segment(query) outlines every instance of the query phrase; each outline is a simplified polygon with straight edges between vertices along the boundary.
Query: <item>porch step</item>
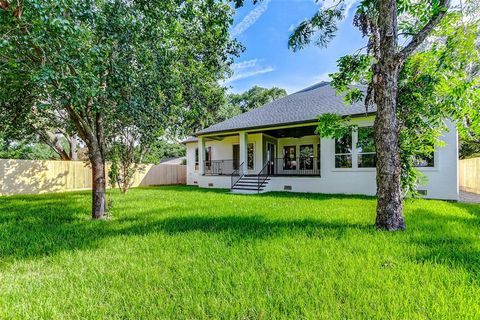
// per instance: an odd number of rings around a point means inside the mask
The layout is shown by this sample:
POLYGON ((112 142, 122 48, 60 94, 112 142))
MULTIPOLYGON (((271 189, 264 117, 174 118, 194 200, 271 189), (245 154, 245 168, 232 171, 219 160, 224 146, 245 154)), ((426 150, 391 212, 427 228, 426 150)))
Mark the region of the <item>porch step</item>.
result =
POLYGON ((247 175, 240 178, 240 179, 231 190, 234 193, 241 193, 246 194, 263 192, 267 186, 269 182, 269 178, 265 179, 260 185, 259 187, 258 182, 259 181, 258 176, 247 175))

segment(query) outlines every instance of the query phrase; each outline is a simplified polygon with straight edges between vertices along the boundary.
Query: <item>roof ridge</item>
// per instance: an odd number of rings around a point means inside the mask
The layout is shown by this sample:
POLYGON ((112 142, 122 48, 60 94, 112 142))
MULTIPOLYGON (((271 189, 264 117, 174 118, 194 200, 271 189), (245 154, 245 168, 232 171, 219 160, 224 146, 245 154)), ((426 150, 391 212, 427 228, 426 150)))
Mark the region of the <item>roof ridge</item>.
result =
POLYGON ((311 85, 310 86, 293 93, 292 94, 300 93, 309 91, 311 90, 320 88, 330 84, 330 82, 328 81, 322 81, 311 85))

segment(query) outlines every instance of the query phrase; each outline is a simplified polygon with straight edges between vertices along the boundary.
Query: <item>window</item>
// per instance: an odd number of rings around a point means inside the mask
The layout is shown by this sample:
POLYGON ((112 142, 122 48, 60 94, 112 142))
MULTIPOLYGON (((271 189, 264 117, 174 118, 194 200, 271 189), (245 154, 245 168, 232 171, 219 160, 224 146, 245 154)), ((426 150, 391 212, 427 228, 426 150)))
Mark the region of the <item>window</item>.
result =
POLYGON ((240 162, 239 164, 240 155, 239 146, 240 145, 236 144, 234 145, 233 146, 232 154, 233 156, 233 170, 238 170, 240 162))
POLYGON ((428 156, 415 156, 413 162, 415 167, 434 167, 435 163, 434 158, 434 154, 432 154, 428 156))
POLYGON ((314 157, 313 145, 301 145, 300 148, 300 169, 303 170, 311 170, 313 169, 314 161, 314 157))
MULTIPOLYGON (((248 170, 254 170, 254 143, 248 143, 247 146, 247 166, 248 170)), ((239 168, 240 160, 240 147, 238 144, 234 144, 236 145, 233 145, 233 152, 232 150, 233 156, 233 169, 236 170, 239 168)))
POLYGON ((430 167, 434 167, 435 165, 435 161, 434 157, 435 147, 434 143, 426 142, 425 142, 419 150, 418 149, 419 154, 415 155, 413 161, 414 166, 417 167, 421 167, 425 168, 430 167))
POLYGON ((376 152, 374 136, 374 128, 370 126, 371 127, 359 127, 357 133, 357 140, 356 149, 358 157, 357 164, 358 162, 358 168, 372 168, 376 167, 376 152))
POLYGON ((247 148, 247 165, 248 170, 254 170, 254 144, 252 143, 248 143, 247 148))
POLYGON ((199 149, 197 148, 195 148, 195 170, 198 170, 199 168, 199 149))
POLYGON ((286 170, 296 170, 297 168, 296 150, 296 146, 284 146, 283 149, 283 153, 284 157, 283 162, 283 169, 286 170))
POLYGON ((320 166, 321 150, 321 145, 319 144, 317 144, 317 160, 316 158, 317 166, 317 170, 320 170, 320 166))
POLYGON ((352 131, 346 134, 341 138, 335 140, 335 168, 352 168, 352 131))
POLYGON ((209 146, 205 148, 205 165, 206 169, 210 170, 211 166, 211 158, 212 154, 211 150, 211 146, 209 146))

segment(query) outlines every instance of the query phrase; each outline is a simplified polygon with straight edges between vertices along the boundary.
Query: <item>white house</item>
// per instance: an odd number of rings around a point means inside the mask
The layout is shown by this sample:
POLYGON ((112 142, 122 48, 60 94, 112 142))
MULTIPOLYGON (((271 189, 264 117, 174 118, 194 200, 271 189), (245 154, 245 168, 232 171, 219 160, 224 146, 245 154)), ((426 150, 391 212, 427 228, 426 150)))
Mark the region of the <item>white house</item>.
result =
MULTIPOLYGON (((375 167, 376 157, 373 139, 374 108, 367 113, 363 102, 348 106, 328 83, 323 82, 197 132, 195 136, 184 141, 187 147, 187 184, 207 188, 228 188, 235 192, 252 193, 271 191, 281 191, 375 195, 376 191, 375 167), (358 129, 338 140, 321 138, 315 134, 318 114, 333 113, 351 117, 353 122, 358 125, 358 129)), ((419 170, 425 173, 428 179, 427 185, 419 189, 426 198, 457 200, 459 195, 457 168, 457 133, 453 124, 442 138, 446 143, 445 147, 437 149, 433 157, 428 159, 418 159, 419 170)))

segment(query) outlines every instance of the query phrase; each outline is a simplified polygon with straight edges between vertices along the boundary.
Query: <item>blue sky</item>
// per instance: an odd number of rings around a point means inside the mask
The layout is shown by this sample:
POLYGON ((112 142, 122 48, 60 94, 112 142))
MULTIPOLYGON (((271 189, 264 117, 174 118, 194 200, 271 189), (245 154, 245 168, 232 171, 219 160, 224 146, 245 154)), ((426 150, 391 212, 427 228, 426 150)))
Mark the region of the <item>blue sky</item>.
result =
POLYGON ((355 5, 351 5, 354 0, 346 0, 350 3, 350 9, 346 18, 341 24, 337 36, 325 50, 312 45, 308 48, 295 53, 287 48, 288 38, 295 26, 304 19, 313 15, 323 3, 316 4, 314 0, 264 0, 253 7, 251 0, 246 0, 246 6, 237 10, 231 34, 239 40, 246 48, 245 52, 233 64, 234 76, 227 81, 226 85, 231 87, 231 92, 242 92, 256 85, 267 87, 277 86, 286 89, 289 94, 315 83, 328 79, 328 74, 336 71, 336 60, 343 55, 353 52, 364 45, 366 40, 362 38, 358 30, 352 26, 352 21, 355 5))

